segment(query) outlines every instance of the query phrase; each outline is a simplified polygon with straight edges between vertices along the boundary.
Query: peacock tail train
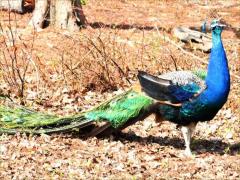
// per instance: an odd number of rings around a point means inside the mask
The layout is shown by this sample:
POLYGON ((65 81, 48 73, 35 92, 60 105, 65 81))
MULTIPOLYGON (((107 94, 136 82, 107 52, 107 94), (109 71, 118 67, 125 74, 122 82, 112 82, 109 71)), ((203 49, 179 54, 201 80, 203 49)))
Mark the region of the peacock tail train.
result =
POLYGON ((103 121, 109 123, 111 127, 116 129, 124 125, 129 119, 133 119, 137 117, 149 107, 153 103, 153 99, 147 96, 140 92, 131 89, 124 93, 114 97, 111 99, 88 111, 76 114, 72 116, 64 117, 60 117, 55 115, 51 115, 33 111, 25 108, 26 107, 10 107, 2 105, 0 107, 0 133, 4 133, 13 134, 18 132, 33 133, 31 134, 51 133, 69 131, 75 128, 82 128, 91 124, 95 122, 101 122, 103 121))

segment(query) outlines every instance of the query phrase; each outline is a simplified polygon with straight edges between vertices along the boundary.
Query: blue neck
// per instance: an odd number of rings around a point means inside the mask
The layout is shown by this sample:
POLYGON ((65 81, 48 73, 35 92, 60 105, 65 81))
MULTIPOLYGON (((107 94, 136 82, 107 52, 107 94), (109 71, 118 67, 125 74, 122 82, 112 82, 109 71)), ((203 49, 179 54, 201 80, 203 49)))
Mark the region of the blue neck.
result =
POLYGON ((207 100, 207 101, 211 101, 208 103, 219 104, 224 104, 227 99, 228 93, 229 95, 230 83, 230 78, 227 59, 221 38, 221 33, 217 33, 213 31, 212 36, 212 43, 213 43, 211 51, 210 59, 208 67, 208 71, 206 79, 206 82, 207 88, 204 93, 207 100))

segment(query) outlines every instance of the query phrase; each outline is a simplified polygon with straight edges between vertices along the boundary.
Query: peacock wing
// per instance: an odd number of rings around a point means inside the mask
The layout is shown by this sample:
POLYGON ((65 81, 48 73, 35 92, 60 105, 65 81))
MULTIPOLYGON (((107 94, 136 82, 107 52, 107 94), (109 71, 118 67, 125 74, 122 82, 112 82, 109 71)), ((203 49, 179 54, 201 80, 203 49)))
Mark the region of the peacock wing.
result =
POLYGON ((206 87, 205 84, 204 80, 200 78, 196 75, 193 73, 189 71, 177 71, 164 74, 159 76, 159 77, 151 75, 145 72, 141 71, 139 71, 138 76, 142 90, 149 96, 157 100, 164 101, 169 101, 172 103, 181 103, 187 101, 201 93, 206 87))

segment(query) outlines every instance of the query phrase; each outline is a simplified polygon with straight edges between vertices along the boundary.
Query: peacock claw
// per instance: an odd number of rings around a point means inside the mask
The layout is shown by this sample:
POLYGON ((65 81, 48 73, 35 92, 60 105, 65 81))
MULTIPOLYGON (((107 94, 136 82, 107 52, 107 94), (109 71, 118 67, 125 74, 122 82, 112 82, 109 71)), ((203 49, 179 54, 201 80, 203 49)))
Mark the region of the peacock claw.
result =
POLYGON ((194 158, 195 157, 195 153, 192 153, 191 151, 184 149, 186 150, 181 151, 178 157, 181 158, 185 159, 186 158, 194 158))
POLYGON ((196 156, 196 152, 192 151, 189 149, 185 149, 183 153, 183 157, 194 158, 196 156))

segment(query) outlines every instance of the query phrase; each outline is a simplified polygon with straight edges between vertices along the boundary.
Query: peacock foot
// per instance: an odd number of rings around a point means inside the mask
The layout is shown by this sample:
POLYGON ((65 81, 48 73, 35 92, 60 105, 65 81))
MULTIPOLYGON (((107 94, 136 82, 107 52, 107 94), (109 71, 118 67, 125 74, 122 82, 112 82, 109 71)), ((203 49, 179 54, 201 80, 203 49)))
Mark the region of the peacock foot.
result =
POLYGON ((181 152, 178 156, 180 158, 184 158, 182 159, 189 158, 194 158, 195 157, 195 153, 191 151, 184 149, 186 150, 182 151, 181 152))
POLYGON ((188 157, 192 157, 193 155, 192 151, 190 149, 186 148, 184 152, 184 155, 188 157))

